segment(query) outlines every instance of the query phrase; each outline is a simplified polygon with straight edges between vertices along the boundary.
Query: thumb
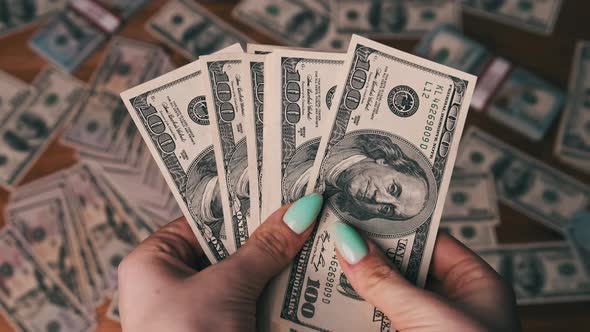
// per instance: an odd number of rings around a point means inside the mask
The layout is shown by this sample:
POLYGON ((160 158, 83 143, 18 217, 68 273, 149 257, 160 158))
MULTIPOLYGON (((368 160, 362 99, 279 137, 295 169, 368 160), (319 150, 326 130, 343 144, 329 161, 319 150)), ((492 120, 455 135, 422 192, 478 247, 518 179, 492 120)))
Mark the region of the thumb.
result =
POLYGON ((357 293, 367 301, 382 311, 391 321, 395 329, 406 331, 429 331, 450 330, 449 319, 456 319, 455 323, 460 323, 462 315, 431 292, 418 288, 406 280, 399 272, 384 256, 379 248, 372 242, 365 242, 355 230, 347 224, 336 223, 333 231, 338 257, 342 270, 357 293))
POLYGON ((315 221, 322 208, 323 200, 322 196, 317 193, 302 197, 292 204, 284 206, 277 210, 260 225, 245 244, 233 255, 227 258, 223 263, 233 266, 238 271, 243 271, 242 277, 259 294, 267 283, 290 263, 312 232, 314 227, 310 227, 315 221))

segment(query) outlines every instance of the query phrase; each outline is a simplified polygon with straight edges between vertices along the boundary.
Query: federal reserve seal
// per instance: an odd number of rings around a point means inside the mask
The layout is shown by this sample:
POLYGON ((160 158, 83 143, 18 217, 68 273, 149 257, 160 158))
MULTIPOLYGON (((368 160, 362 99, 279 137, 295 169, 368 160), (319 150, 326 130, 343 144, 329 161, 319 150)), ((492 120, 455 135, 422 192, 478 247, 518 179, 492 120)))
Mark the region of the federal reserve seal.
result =
POLYGON ((199 96, 192 99, 188 106, 188 113, 191 120, 196 123, 200 125, 209 125, 209 120, 207 107, 206 103, 205 96, 199 96))
POLYGON ((406 85, 398 85, 389 92, 387 102, 390 109, 394 114, 400 117, 409 117, 416 113, 418 109, 419 105, 419 101, 418 96, 414 89, 406 85))

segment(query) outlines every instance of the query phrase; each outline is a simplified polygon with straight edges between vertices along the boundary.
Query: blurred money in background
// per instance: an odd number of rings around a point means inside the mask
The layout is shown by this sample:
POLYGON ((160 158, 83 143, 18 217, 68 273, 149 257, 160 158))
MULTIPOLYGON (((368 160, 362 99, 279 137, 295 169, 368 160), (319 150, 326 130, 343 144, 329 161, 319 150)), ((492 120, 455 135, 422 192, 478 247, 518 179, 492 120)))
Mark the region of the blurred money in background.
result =
POLYGON ((565 107, 554 147, 555 157, 581 172, 589 173, 589 42, 580 40, 574 53, 567 93, 532 70, 528 63, 514 64, 497 54, 494 45, 467 37, 462 31, 463 12, 475 17, 482 26, 491 20, 542 36, 553 33, 563 1, 556 0, 503 1, 243 0, 231 9, 232 17, 282 45, 256 44, 228 19, 229 10, 217 18, 221 5, 202 6, 191 0, 173 0, 150 6, 153 15, 124 35, 145 36, 161 45, 117 35, 123 25, 150 2, 143 0, 115 1, 108 0, 32 1, 0 1, 0 39, 30 24, 44 21, 30 37, 29 45, 43 58, 57 67, 45 66, 29 84, 0 70, 0 185, 10 192, 0 237, 0 306, 16 330, 93 331, 97 325, 95 308, 112 298, 105 317, 119 322, 117 266, 133 248, 167 222, 184 215, 210 262, 215 264, 237 251, 273 210, 315 190, 324 192, 327 201, 316 228, 292 265, 270 284, 257 318, 262 328, 335 330, 392 330, 389 318, 361 300, 337 267, 330 225, 344 221, 362 231, 390 255, 407 279, 423 287, 437 230, 448 233, 478 253, 513 286, 519 304, 590 301, 590 185, 527 151, 515 148, 500 129, 491 133, 470 125, 459 142, 469 104, 480 112, 478 121, 488 117, 532 141, 553 139, 550 130, 565 107), (508 208, 547 227, 561 241, 503 244, 511 221, 503 214, 508 208), (21 183, 56 136, 75 151, 75 161, 65 162, 66 168, 21 183), (476 87, 474 77, 352 34, 392 40, 421 38, 413 50, 420 56, 479 77, 476 87), (87 84, 68 74, 105 46, 105 50, 87 84), (299 280, 328 280, 331 296, 299 280), (185 59, 197 60, 177 69, 171 51, 185 59), (310 288, 319 292, 316 299, 309 297, 310 288))

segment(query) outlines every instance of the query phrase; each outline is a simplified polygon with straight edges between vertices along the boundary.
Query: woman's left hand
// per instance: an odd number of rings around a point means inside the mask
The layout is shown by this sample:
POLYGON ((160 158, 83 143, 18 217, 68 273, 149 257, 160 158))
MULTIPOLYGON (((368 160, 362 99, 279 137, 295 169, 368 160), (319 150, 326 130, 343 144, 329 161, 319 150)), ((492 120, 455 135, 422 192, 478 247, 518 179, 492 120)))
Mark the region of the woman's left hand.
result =
POLYGON ((144 241, 124 259, 119 268, 119 307, 124 331, 160 332, 165 331, 256 331, 256 304, 266 284, 290 263, 311 233, 313 224, 322 206, 322 198, 318 195, 309 195, 290 206, 284 206, 271 215, 251 236, 249 240, 234 254, 219 263, 203 269, 206 259, 186 220, 181 218, 164 227, 144 241))

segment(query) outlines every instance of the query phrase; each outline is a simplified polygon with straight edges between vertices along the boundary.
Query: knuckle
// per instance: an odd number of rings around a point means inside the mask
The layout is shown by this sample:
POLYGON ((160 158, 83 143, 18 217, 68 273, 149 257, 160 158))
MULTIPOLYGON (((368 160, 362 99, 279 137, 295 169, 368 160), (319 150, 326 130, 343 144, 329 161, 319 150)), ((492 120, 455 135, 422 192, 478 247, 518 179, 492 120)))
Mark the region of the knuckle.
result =
POLYGON ((389 281, 395 278, 395 272, 388 266, 384 264, 373 264, 368 272, 364 278, 364 285, 365 291, 372 291, 377 290, 389 281))
POLYGON ((282 265, 290 260, 289 247, 289 237, 285 234, 278 230, 270 228, 261 228, 256 232, 254 234, 251 243, 260 251, 266 254, 277 263, 282 265))

